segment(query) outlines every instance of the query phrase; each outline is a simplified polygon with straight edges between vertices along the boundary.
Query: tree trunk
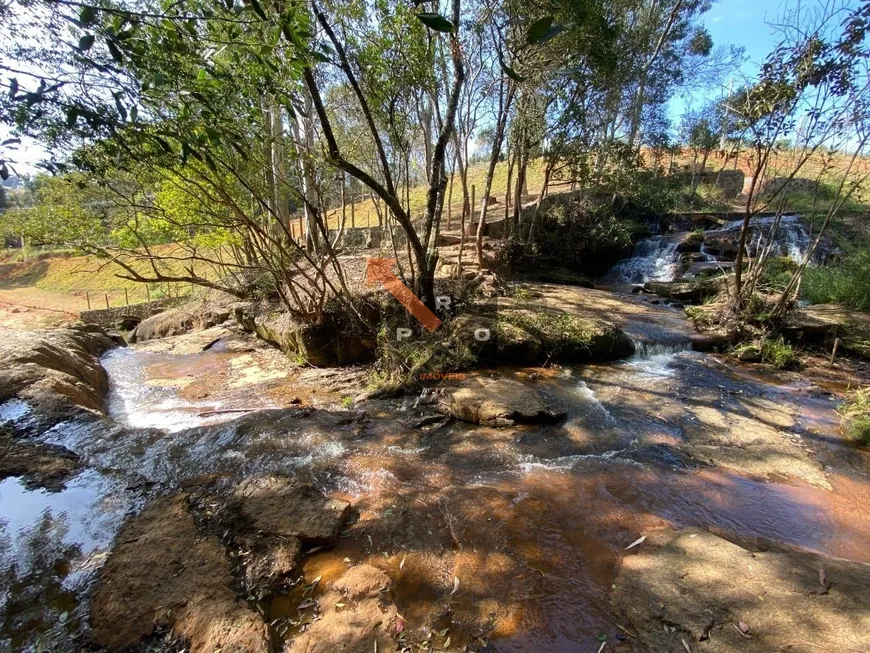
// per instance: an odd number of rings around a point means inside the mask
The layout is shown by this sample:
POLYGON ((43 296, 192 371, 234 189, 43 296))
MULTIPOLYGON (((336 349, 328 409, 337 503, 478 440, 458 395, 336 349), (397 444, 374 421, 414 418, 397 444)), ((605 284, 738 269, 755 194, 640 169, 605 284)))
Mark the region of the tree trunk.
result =
POLYGON ((481 199, 481 206, 475 241, 478 264, 481 269, 485 268, 483 253, 483 238, 486 222, 486 215, 493 182, 494 175, 500 154, 510 107, 512 102, 516 86, 509 80, 506 97, 503 90, 503 85, 499 96, 499 111, 489 164, 485 181, 484 192, 481 199))

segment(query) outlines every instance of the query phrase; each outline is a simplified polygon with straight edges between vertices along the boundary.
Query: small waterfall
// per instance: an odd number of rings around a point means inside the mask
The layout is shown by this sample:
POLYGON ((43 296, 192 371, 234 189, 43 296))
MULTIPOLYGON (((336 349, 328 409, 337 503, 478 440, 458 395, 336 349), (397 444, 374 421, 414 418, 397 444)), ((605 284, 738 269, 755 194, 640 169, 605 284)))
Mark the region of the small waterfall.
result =
POLYGON ((679 261, 678 242, 674 239, 668 239, 660 237, 648 238, 637 243, 632 257, 619 262, 607 276, 608 280, 618 283, 632 283, 639 284, 648 281, 673 281, 681 271, 679 261))
MULTIPOLYGON (((781 215, 771 252, 775 256, 787 256, 796 263, 801 261, 810 244, 811 238, 798 215, 781 215)), ((754 218, 750 225, 751 232, 749 236, 748 249, 751 255, 755 256, 761 246, 765 244, 770 236, 776 218, 772 217, 754 218)), ((718 233, 739 232, 743 223, 742 219, 729 222, 719 229, 709 231, 709 233, 718 233)))

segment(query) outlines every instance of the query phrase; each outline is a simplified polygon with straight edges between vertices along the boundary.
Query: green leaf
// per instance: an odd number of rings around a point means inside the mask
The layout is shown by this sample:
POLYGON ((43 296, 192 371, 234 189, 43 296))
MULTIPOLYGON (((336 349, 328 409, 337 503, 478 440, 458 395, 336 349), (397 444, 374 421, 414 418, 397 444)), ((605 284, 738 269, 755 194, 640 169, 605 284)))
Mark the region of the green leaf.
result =
POLYGON ((89 6, 84 6, 81 10, 79 18, 80 23, 87 25, 93 22, 95 16, 95 12, 93 7, 89 6))
POLYGON ((424 12, 415 15, 421 22, 432 30, 444 33, 453 33, 455 30, 453 23, 439 14, 435 13, 424 12))
POLYGON ((107 41, 107 47, 114 61, 120 64, 123 63, 123 56, 121 52, 115 44, 111 41, 107 41))
POLYGON ((80 38, 78 45, 78 49, 83 52, 87 51, 93 46, 95 38, 93 34, 86 34, 80 38))
POLYGON ((527 43, 537 43, 542 36, 549 30, 553 22, 553 15, 545 16, 537 20, 528 28, 527 35, 527 43))
POLYGON ((498 56, 500 66, 504 73, 510 78, 517 82, 521 82, 525 80, 512 68, 505 62, 500 52, 499 51, 498 56))

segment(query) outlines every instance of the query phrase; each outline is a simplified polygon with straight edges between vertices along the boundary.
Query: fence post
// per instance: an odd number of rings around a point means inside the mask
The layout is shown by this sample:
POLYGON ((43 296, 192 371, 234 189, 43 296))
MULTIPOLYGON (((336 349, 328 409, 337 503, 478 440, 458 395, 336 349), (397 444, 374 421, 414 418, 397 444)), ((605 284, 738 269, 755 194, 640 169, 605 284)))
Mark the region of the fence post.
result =
POLYGON ((91 309, 91 304, 88 291, 86 291, 86 299, 89 312, 91 309))
POLYGON ((105 298, 106 308, 109 309, 110 307, 108 295, 108 293, 105 293, 105 298))
POLYGON ((128 293, 128 289, 125 287, 124 291, 125 295, 125 302, 126 306, 129 306, 129 300, 128 293))
POLYGON ((146 282, 145 286, 147 302, 148 300, 149 304, 151 300, 150 293, 150 288, 148 284, 146 282))

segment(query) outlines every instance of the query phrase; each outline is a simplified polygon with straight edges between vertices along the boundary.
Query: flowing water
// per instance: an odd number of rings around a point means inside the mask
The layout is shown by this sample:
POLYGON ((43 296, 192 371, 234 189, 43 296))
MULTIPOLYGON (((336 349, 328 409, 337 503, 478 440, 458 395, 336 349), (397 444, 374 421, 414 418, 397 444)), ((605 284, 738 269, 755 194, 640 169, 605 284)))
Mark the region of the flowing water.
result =
MULTIPOLYGON (((456 576, 463 588, 450 602, 455 621, 489 623, 495 651, 595 651, 600 633, 616 632, 608 598, 623 548, 649 528, 701 526, 749 537, 761 537, 870 564, 870 492, 867 487, 868 456, 843 446, 837 431, 836 400, 811 383, 754 373, 695 351, 671 321, 682 320, 675 310, 654 321, 639 320, 625 326, 638 345, 635 357, 619 363, 537 370, 536 388, 566 416, 559 424, 493 429, 453 422, 414 429, 409 423, 433 410, 421 402, 371 401, 363 412, 268 410, 238 415, 219 411, 238 407, 217 397, 189 391, 191 378, 205 383, 231 368, 237 355, 219 351, 180 356, 118 348, 103 359, 111 379, 110 414, 114 422, 68 422, 43 435, 45 441, 63 445, 81 454, 88 468, 57 493, 28 489, 15 477, 0 482, 0 603, 0 651, 34 650, 40 636, 57 650, 79 650, 86 611, 86 591, 124 517, 154 493, 175 490, 185 479, 213 473, 232 478, 263 472, 293 473, 310 480, 326 492, 353 501, 360 518, 333 550, 318 552, 306 559, 305 574, 329 582, 346 567, 344 561, 384 560, 395 571, 394 588, 398 609, 410 624, 427 621, 456 576), (809 450, 825 469, 831 490, 798 478, 749 476, 726 467, 703 465, 684 452, 698 428, 781 434, 800 452, 809 450)), ((300 596, 290 593, 267 606, 273 619, 293 613, 300 596)), ((26 405, 6 404, 0 412, 5 421, 26 417, 26 405)), ((508 368, 497 373, 528 382, 530 370, 508 368)), ((261 392, 244 406, 268 408, 272 400, 261 392)))
MULTIPOLYGON (((606 284, 642 284, 649 281, 672 282, 682 277, 690 278, 705 270, 730 269, 734 265, 726 258, 716 255, 708 249, 706 242, 702 243, 695 262, 689 265, 682 263, 679 243, 689 232, 680 232, 664 235, 659 235, 637 242, 632 256, 619 262, 602 280, 606 284)), ((772 240, 770 252, 772 256, 786 256, 797 263, 802 260, 811 242, 810 236, 799 215, 782 215, 778 221, 772 217, 753 218, 746 249, 753 257, 764 244, 772 240)), ((735 220, 715 229, 710 229, 704 232, 705 237, 718 237, 725 236, 736 241, 743 224, 743 220, 735 220)))

